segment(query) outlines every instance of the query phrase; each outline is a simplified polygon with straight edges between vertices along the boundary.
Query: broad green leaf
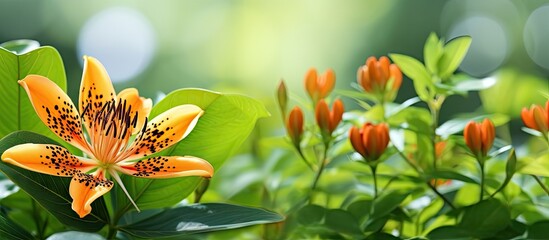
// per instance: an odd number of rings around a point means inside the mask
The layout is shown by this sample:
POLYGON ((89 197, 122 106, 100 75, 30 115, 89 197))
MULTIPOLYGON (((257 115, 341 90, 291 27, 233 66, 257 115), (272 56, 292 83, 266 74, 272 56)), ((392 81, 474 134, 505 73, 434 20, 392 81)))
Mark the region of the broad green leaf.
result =
POLYGON ((527 239, 532 240, 538 240, 547 239, 549 226, 549 221, 540 221, 528 226, 527 239))
POLYGON ((467 52, 471 43, 472 39, 470 36, 461 36, 451 40, 446 44, 444 48, 444 52, 441 57, 438 63, 439 75, 441 79, 447 79, 458 67, 461 63, 467 52))
POLYGON ((24 51, 15 53, 0 46, 0 111, 1 113, 0 118, 0 139, 11 133, 20 130, 25 130, 38 133, 53 139, 71 150, 75 150, 75 148, 64 142, 43 124, 35 112, 25 91, 17 82, 19 80, 30 74, 35 74, 47 77, 58 85, 62 89, 66 92, 66 79, 65 72, 62 60, 56 49, 48 46, 40 47, 28 52, 26 51, 35 47, 36 42, 25 45, 25 43, 8 42, 1 45, 19 51, 24 51))
POLYGON ((377 232, 368 236, 365 240, 376 240, 380 239, 387 240, 399 240, 402 238, 396 237, 388 233, 382 232, 377 232))
POLYGON ((0 238, 6 240, 12 240, 31 239, 35 239, 30 233, 26 231, 18 225, 14 223, 3 214, 5 213, 0 212, 0 238))
POLYGON ((392 212, 395 209, 407 198, 411 191, 397 190, 392 191, 385 191, 374 200, 372 208, 371 217, 372 220, 385 216, 392 212))
MULTIPOLYGON (((225 94, 199 89, 183 89, 172 92, 167 96, 151 110, 150 119, 173 107, 184 104, 194 104, 202 108, 205 112, 194 129, 187 137, 171 148, 163 152, 164 155, 184 156, 189 155, 202 158, 210 162, 217 171, 224 161, 235 153, 253 129, 258 119, 269 116, 269 114, 261 103, 253 99, 241 95, 225 94)), ((142 179, 124 175, 122 178, 130 194, 141 209, 148 209, 173 206, 193 192, 200 179, 196 177, 190 177, 170 179, 142 179)), ((133 208, 121 189, 116 189, 118 215, 129 209, 133 208)))
POLYGON ((510 223, 511 216, 510 211, 501 201, 493 198, 484 200, 474 205, 467 207, 460 222, 457 226, 465 230, 470 233, 470 236, 478 238, 487 238, 492 236, 496 233, 506 228, 510 223))
POLYGON ((397 54, 390 54, 391 59, 396 63, 403 73, 413 80, 415 90, 421 100, 427 102, 431 101, 434 96, 435 92, 435 87, 431 77, 424 65, 419 61, 414 58, 405 55, 397 54))
POLYGON ((347 211, 351 213, 353 216, 359 220, 364 220, 364 218, 368 216, 371 212, 371 209, 373 202, 372 200, 359 200, 352 203, 348 206, 347 211))
MULTIPOLYGON (((516 220, 512 220, 511 222, 506 228, 499 232, 494 235, 493 239, 514 239, 517 237, 521 236, 526 232, 527 226, 523 223, 519 222, 516 220)), ((533 238, 527 238, 530 239, 535 239, 533 238)), ((546 231, 546 229, 543 230, 546 231)))
POLYGON ((549 177, 549 153, 541 156, 533 160, 532 160, 528 158, 521 159, 518 163, 517 169, 519 173, 526 174, 536 175, 538 176, 549 177))
POLYGON ((427 236, 428 239, 435 240, 470 240, 471 236, 467 230, 454 226, 444 226, 437 228, 430 232, 427 236))
POLYGON ((478 79, 473 79, 461 81, 452 87, 452 91, 453 90, 457 92, 462 92, 477 91, 487 89, 495 85, 497 81, 495 77, 486 77, 488 78, 478 79))
MULTIPOLYGON (((119 226, 119 230, 140 238, 150 238, 173 237, 182 236, 191 234, 231 229, 238 228, 260 224, 279 222, 285 219, 281 215, 262 209, 227 204, 215 203, 207 204, 196 204, 184 206, 166 210, 156 215, 130 225, 119 226)), ((132 211, 130 214, 139 214, 132 211)))
POLYGON ((424 58, 425 64, 430 73, 437 74, 438 72, 438 68, 437 64, 440 58, 443 53, 443 47, 441 42, 437 36, 436 33, 432 32, 427 39, 425 43, 424 50, 424 58))
POLYGON ((25 39, 19 39, 21 40, 16 40, 5 42, 1 44, 0 43, 0 48, 3 48, 16 54, 24 54, 40 47, 40 45, 38 41, 25 39))
POLYGON ((47 238, 46 240, 74 240, 78 239, 95 240, 104 240, 105 238, 98 234, 94 233, 90 233, 73 231, 66 231, 68 232, 63 232, 54 234, 47 238))
POLYGON ((328 209, 326 213, 325 225, 335 231, 340 233, 352 235, 362 235, 357 219, 350 213, 341 209, 328 209))
MULTIPOLYGON (((109 222, 109 216, 103 198, 99 198, 92 203, 92 212, 84 218, 79 218, 77 214, 71 208, 72 199, 69 194, 69 185, 72 178, 66 178, 42 174, 26 170, 0 161, 0 170, 17 185, 53 215, 62 223, 68 226, 84 231, 96 231, 102 228, 105 224, 109 222)), ((9 148, 16 145, 25 143, 58 144, 52 140, 38 134, 24 131, 20 131, 11 134, 0 140, 0 154, 9 148)))
POLYGON ((319 224, 323 222, 326 213, 326 209, 325 208, 318 205, 307 205, 297 211, 297 219, 301 224, 306 225, 319 224))

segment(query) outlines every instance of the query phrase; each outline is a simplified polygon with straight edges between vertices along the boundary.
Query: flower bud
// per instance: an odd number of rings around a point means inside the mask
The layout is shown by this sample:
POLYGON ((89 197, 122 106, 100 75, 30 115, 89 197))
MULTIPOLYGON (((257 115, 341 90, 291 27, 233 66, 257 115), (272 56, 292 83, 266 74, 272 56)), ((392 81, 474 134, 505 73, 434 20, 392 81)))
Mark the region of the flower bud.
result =
POLYGON ((285 119, 287 107, 288 98, 287 93, 287 89, 283 80, 281 80, 277 90, 277 96, 278 104, 282 114, 283 118, 285 119))
POLYGON ((474 155, 480 160, 484 158, 487 154, 489 150, 492 146, 495 138, 495 128, 493 124, 490 120, 486 119, 481 123, 475 123, 474 121, 470 121, 466 126, 464 130, 464 137, 466 144, 474 155))
POLYGON ((378 61, 375 57, 369 57, 367 60, 365 65, 359 67, 357 74, 357 81, 364 91, 377 95, 379 101, 393 101, 402 83, 402 74, 399 68, 395 64, 391 64, 389 59, 383 55, 378 61))
POLYGON ((388 145, 390 139, 389 136, 389 130, 386 124, 382 123, 383 124, 375 125, 370 123, 366 123, 360 129, 354 126, 350 129, 349 136, 351 143, 353 147, 358 153, 362 155, 367 162, 372 162, 378 160, 379 158, 384 152, 388 145))
POLYGON ((538 105, 532 105, 529 110, 527 108, 523 108, 521 113, 521 117, 526 127, 537 130, 537 131, 541 132, 545 135, 547 135, 549 131, 549 100, 546 103, 545 109, 538 105))
POLYGON ((331 136, 331 135, 341 121, 344 110, 344 105, 340 99, 336 99, 332 107, 332 111, 330 111, 328 106, 325 100, 321 99, 318 103, 315 110, 315 117, 318 125, 323 135, 323 136, 327 137, 331 136))
POLYGON ((302 110, 298 107, 297 106, 292 109, 292 110, 289 115, 288 120, 286 124, 286 128, 289 135, 293 144, 298 147, 300 143, 303 133, 304 129, 303 128, 304 119, 302 110))
POLYGON ((331 69, 326 70, 321 76, 317 76, 317 70, 313 68, 308 70, 305 76, 305 87, 308 94, 315 104, 321 99, 323 99, 329 95, 333 89, 335 84, 335 72, 331 69))

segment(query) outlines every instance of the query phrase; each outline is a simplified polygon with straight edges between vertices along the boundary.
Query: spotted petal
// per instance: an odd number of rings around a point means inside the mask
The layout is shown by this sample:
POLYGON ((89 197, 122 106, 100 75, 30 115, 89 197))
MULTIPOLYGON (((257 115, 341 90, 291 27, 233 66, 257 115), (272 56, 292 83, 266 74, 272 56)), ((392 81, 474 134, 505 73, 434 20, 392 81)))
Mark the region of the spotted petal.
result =
POLYGON ((45 77, 37 75, 29 75, 18 82, 26 91, 36 112, 42 121, 48 128, 65 141, 79 148, 89 154, 88 145, 83 136, 80 117, 76 108, 70 99, 62 89, 53 82, 45 77))
POLYGON ((203 110, 197 106, 189 104, 174 107, 157 116, 149 122, 144 130, 138 134, 134 142, 125 154, 121 155, 117 161, 138 159, 153 154, 171 146, 186 137, 192 130, 195 126, 199 118, 203 114, 203 110))
POLYGON ((107 102, 114 101, 116 97, 114 89, 109 76, 103 65, 96 59, 88 56, 84 56, 84 67, 79 96, 79 109, 82 114, 83 121, 89 133, 91 126, 96 115, 103 107, 107 102))
POLYGON ((43 144, 36 144, 28 143, 14 146, 10 148, 3 153, 1 157, 3 161, 28 170, 51 175, 62 176, 72 176, 77 172, 86 172, 92 170, 96 165, 94 161, 77 157, 73 155, 66 149, 57 145, 43 144))
POLYGON ((117 97, 118 101, 121 102, 125 101, 129 107, 131 105, 131 110, 129 114, 131 116, 137 115, 137 123, 135 127, 131 129, 132 134, 138 133, 142 128, 152 108, 152 103, 151 99, 147 99, 140 97, 137 89, 133 88, 128 88, 120 92, 117 97))
POLYGON ((137 177, 150 178, 167 178, 189 176, 199 176, 208 178, 213 177, 214 169, 210 163, 202 159, 189 156, 184 157, 174 156, 158 156, 160 157, 155 157, 138 161, 133 163, 121 163, 118 170, 123 173, 137 177))
POLYGON ((76 173, 72 179, 69 189, 69 193, 73 200, 72 205, 72 209, 82 218, 89 214, 92 211, 91 204, 93 201, 105 194, 111 190, 113 186, 113 182, 104 178, 102 170, 100 170, 92 175, 81 172, 76 173))

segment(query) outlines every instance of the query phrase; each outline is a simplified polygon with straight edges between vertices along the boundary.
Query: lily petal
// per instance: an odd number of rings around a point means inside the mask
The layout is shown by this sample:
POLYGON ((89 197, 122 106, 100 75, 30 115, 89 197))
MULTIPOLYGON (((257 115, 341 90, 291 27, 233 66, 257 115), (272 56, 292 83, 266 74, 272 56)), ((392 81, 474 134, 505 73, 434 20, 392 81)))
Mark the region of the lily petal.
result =
MULTIPOLYGON (((118 101, 126 101, 128 106, 132 107, 130 114, 130 116, 138 115, 136 127, 131 130, 132 134, 138 133, 142 128, 152 108, 152 100, 143 98, 139 96, 138 90, 134 88, 129 88, 119 92, 117 97, 118 101)), ((129 126, 132 127, 134 126, 129 126)))
POLYGON ((62 89, 56 84, 47 78, 39 75, 29 75, 18 82, 26 91, 37 114, 45 125, 58 136, 65 141, 82 150, 89 154, 89 147, 83 136, 80 117, 76 108, 70 99, 62 89))
POLYGON ((3 161, 28 170, 51 175, 68 177, 72 176, 77 172, 86 172, 92 170, 96 165, 92 160, 80 158, 73 155, 66 149, 60 146, 55 145, 26 143, 26 144, 17 145, 6 150, 1 157, 3 161))
POLYGON ((88 56, 84 56, 84 67, 79 96, 79 109, 82 114, 83 121, 89 133, 90 131, 92 122, 97 112, 99 112, 105 104, 107 102, 115 100, 115 92, 109 76, 104 67, 97 59, 88 56))
POLYGON ((113 182, 104 178, 102 171, 99 171, 92 175, 81 172, 76 173, 72 179, 69 188, 69 193, 73 200, 72 205, 72 209, 82 218, 89 214, 92 211, 91 204, 93 201, 105 194, 113 188, 113 182))
POLYGON ((146 178, 168 178, 188 176, 198 176, 210 178, 214 173, 214 169, 210 163, 200 158, 189 156, 182 157, 178 156, 158 156, 160 157, 155 157, 138 161, 139 162, 124 164, 125 165, 119 164, 119 171, 129 175, 146 178))
POLYGON ((202 109, 195 105, 185 104, 170 109, 157 116, 147 124, 146 129, 139 133, 131 147, 127 150, 126 154, 121 155, 117 161, 126 160, 133 160, 147 156, 154 153, 158 152, 175 144, 187 136, 196 125, 199 118, 204 112, 202 109))

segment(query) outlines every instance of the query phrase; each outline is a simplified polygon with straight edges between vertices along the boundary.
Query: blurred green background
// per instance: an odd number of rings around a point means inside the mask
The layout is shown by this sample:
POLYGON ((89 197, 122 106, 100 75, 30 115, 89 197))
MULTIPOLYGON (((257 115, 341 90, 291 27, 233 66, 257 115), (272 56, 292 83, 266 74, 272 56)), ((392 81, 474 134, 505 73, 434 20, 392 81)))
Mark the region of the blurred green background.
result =
MULTIPOLYGON (((351 89, 350 84, 356 80, 356 69, 369 57, 398 53, 407 54, 422 60, 423 43, 431 31, 448 40, 459 35, 472 35, 472 46, 459 70, 474 77, 495 77, 502 79, 496 89, 479 95, 459 96, 450 98, 442 109, 442 121, 458 113, 477 111, 483 99, 489 112, 500 112, 518 116, 521 106, 545 102, 539 90, 549 92, 549 1, 495 0, 349 1, 291 1, 227 1, 221 0, 199 1, 77 1, 63 0, 51 1, 1 0, 0 5, 0 42, 24 38, 37 40, 43 45, 51 45, 59 50, 66 66, 69 94, 74 100, 77 96, 81 74, 82 54, 94 56, 104 63, 118 90, 128 87, 137 87, 144 96, 156 99, 175 89, 185 87, 199 87, 225 92, 245 94, 263 101, 275 117, 262 121, 266 135, 283 135, 282 127, 274 99, 274 92, 280 79, 285 79, 292 93, 299 97, 305 97, 302 80, 308 67, 315 67, 321 71, 332 67, 336 72, 338 89, 351 89)), ((396 101, 401 102, 415 95, 410 80, 406 80, 396 101)), ((357 108, 350 99, 345 99, 348 109, 357 108)), ((512 129, 519 129, 521 124, 516 120, 510 124, 512 129)))

